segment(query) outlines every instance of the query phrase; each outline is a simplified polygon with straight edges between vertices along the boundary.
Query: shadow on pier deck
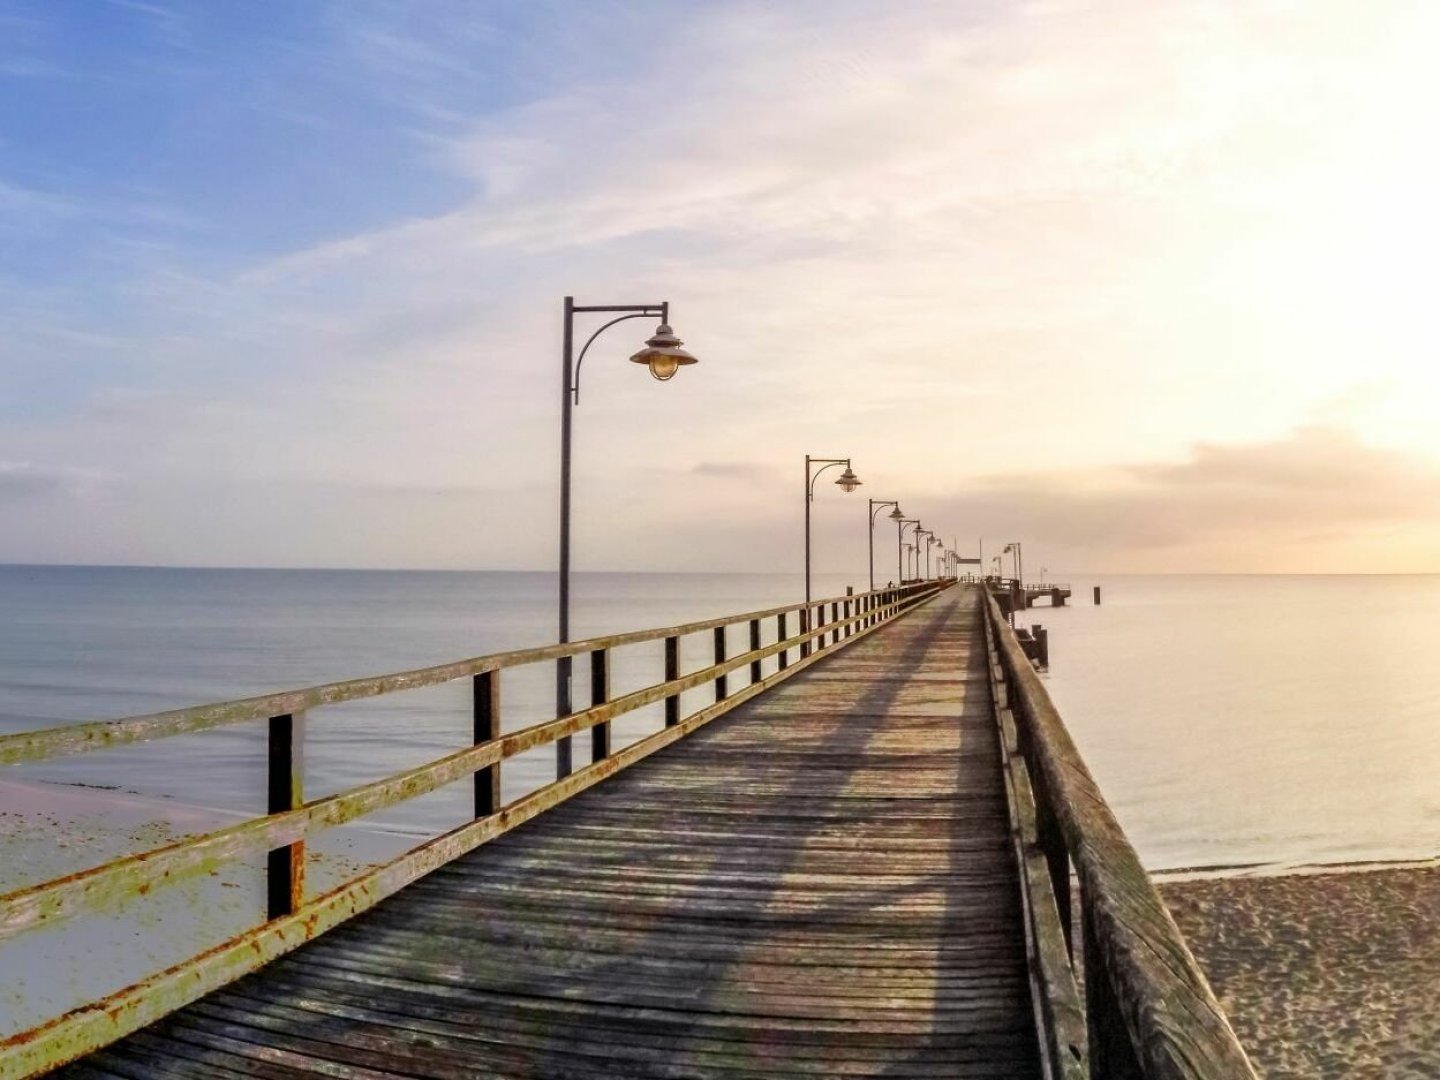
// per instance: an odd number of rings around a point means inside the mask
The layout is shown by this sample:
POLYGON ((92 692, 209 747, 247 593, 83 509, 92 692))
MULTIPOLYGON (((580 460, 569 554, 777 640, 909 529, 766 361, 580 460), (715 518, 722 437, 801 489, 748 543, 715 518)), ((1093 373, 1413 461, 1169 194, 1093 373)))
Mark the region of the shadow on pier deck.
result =
POLYGON ((977 590, 957 589, 718 720, 685 741, 431 874, 320 939, 65 1070, 64 1077, 224 1077, 719 1076, 1025 1077, 1041 1075, 1028 986, 1025 941, 977 590))

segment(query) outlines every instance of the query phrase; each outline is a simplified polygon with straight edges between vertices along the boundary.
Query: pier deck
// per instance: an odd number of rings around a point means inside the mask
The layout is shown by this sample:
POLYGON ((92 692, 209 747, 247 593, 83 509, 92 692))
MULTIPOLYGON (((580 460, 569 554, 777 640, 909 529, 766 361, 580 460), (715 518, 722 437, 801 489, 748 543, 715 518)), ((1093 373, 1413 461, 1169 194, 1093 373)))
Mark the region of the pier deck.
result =
POLYGON ((977 589, 961 586, 732 711, 690 737, 439 870, 298 951, 61 1071, 65 1077, 612 1077, 1022 1077, 1039 1075, 1019 894, 977 589))

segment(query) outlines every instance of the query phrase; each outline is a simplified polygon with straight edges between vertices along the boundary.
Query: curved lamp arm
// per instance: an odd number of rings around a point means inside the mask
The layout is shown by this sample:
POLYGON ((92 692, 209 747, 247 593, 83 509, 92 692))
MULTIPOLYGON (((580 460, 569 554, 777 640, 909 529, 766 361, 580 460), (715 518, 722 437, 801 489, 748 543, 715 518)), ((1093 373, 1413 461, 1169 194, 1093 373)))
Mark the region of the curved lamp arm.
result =
POLYGON ((898 508, 898 501, 885 501, 871 500, 871 508, 870 521, 872 529, 877 518, 878 512, 888 506, 892 506, 898 508))
POLYGON ((591 334, 580 351, 574 365, 572 386, 566 388, 572 393, 574 402, 577 406, 580 401, 580 378, 581 366, 588 350, 597 338, 606 330, 620 322, 630 319, 641 318, 666 318, 663 309, 658 306, 652 308, 621 315, 606 322, 591 334))
POLYGON ((813 492, 816 481, 821 474, 829 468, 843 465, 847 468, 851 467, 850 459, 813 459, 809 459, 811 465, 824 462, 821 467, 813 472, 808 479, 807 488, 807 500, 813 500, 813 492))

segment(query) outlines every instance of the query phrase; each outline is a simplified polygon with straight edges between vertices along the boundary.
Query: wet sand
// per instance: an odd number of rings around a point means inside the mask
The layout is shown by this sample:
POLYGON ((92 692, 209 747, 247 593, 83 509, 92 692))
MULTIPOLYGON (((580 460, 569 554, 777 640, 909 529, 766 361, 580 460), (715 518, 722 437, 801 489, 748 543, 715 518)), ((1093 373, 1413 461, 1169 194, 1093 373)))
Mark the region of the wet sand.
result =
POLYGON ((1417 867, 1311 872, 1160 883, 1161 892, 1221 1000, 1261 1076, 1365 1080, 1372 1078, 1440 1079, 1440 865, 1417 867))

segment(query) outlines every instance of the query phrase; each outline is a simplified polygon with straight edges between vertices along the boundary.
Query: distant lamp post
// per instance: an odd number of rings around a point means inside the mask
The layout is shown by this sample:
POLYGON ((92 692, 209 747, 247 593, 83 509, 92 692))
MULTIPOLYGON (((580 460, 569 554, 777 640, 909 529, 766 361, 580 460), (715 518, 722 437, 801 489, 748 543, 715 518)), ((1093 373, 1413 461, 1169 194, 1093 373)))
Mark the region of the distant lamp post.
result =
MULTIPOLYGON (((932 575, 931 553, 934 548, 941 543, 938 537, 932 534, 929 538, 926 550, 926 575, 927 581, 932 575)), ((936 564, 938 568, 938 554, 936 564)))
POLYGON ((899 580, 902 584, 906 578, 904 552, 908 545, 902 541, 907 527, 914 525, 918 530, 921 524, 920 519, 909 519, 901 518, 896 520, 897 528, 897 557, 899 580))
POLYGON ((905 519, 897 501, 884 501, 869 499, 870 512, 869 517, 869 588, 872 593, 875 589, 874 560, 874 532, 876 519, 879 511, 888 506, 893 508, 888 517, 897 522, 905 519))
POLYGON ((914 550, 915 562, 915 575, 916 579, 921 579, 921 569, 922 565, 921 554, 922 550, 928 551, 928 546, 922 542, 922 536, 934 536, 931 531, 923 529, 916 529, 914 536, 915 546, 914 550))
POLYGON ((1048 571, 1048 568, 1042 566, 1041 570, 1040 581, 1040 585, 1043 587, 1045 583, 1045 577, 1048 571))
POLYGON ((830 459, 816 458, 806 455, 805 462, 805 601, 808 606, 812 596, 811 581, 812 577, 811 532, 811 516, 810 505, 813 500, 815 482, 822 473, 830 468, 843 465, 844 469, 834 483, 847 493, 851 493, 862 483, 852 470, 850 459, 830 459))
MULTIPOLYGON (((580 370, 589 348, 604 331, 623 320, 654 317, 660 323, 643 348, 629 358, 633 362, 646 365, 655 379, 665 381, 673 377, 680 367, 696 364, 697 359, 681 347, 682 343, 669 326, 668 302, 644 305, 577 305, 572 297, 566 296, 563 309, 560 533, 559 568, 559 642, 570 641, 571 504, 572 409, 579 404, 580 370), (576 314, 593 314, 615 315, 591 334, 576 357, 574 351, 574 321, 576 314)), ((572 657, 562 657, 557 662, 556 715, 563 717, 573 712, 572 686, 572 657)), ((568 775, 573 769, 571 738, 567 736, 557 742, 557 772, 560 779, 568 775)))
POLYGON ((1003 550, 1002 554, 1009 553, 1013 554, 1014 579, 1023 586, 1023 576, 1022 547, 1021 542, 1012 542, 1007 544, 1003 550))

